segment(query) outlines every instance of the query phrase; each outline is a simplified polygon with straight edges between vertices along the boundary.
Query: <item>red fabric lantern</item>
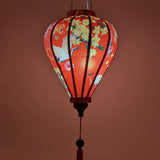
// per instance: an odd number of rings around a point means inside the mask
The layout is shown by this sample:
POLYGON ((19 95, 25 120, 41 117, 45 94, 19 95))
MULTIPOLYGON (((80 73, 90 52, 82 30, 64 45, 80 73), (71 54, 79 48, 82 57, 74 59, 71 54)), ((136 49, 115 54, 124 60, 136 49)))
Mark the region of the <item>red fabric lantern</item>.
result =
POLYGON ((96 16, 94 11, 86 10, 72 10, 68 12, 68 17, 58 20, 51 24, 47 29, 45 33, 44 40, 44 45, 46 53, 54 69, 62 83, 68 94, 70 98, 70 102, 73 103, 79 114, 80 120, 80 136, 76 144, 78 146, 77 153, 77 160, 83 160, 83 152, 82 148, 85 142, 81 138, 81 117, 83 117, 83 112, 88 105, 87 103, 91 102, 91 97, 103 76, 105 72, 108 68, 115 54, 117 48, 118 38, 117 33, 112 24, 105 20, 96 16))
POLYGON ((112 24, 104 19, 95 16, 95 12, 86 10, 74 10, 69 12, 68 13, 68 17, 58 20, 51 24, 48 28, 45 34, 44 39, 44 45, 46 53, 53 67, 62 83, 68 94, 72 103, 86 103, 91 102, 91 97, 103 76, 103 75, 109 66, 115 54, 117 47, 118 40, 117 33, 112 24))

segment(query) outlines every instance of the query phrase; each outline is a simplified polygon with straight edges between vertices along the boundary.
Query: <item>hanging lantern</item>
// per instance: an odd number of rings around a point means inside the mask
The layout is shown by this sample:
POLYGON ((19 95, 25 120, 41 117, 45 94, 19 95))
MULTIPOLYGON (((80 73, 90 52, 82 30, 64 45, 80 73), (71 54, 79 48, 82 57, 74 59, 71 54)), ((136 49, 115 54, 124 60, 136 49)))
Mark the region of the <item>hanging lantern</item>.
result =
POLYGON ((103 75, 109 66, 115 54, 117 46, 117 33, 112 24, 104 19, 95 16, 95 14, 93 11, 83 10, 77 10, 68 12, 68 17, 64 18, 53 23, 49 26, 45 34, 44 39, 44 44, 46 53, 53 67, 66 90, 69 96, 72 103, 86 103, 91 102, 91 97, 94 91, 98 85, 103 76, 103 75))
MULTIPOLYGON (((67 14, 68 16, 52 23, 47 29, 44 36, 44 45, 46 53, 53 67, 64 87, 68 94, 70 98, 70 102, 73 103, 78 112, 80 117, 83 117, 83 111, 91 101, 91 97, 103 76, 105 72, 108 68, 113 58, 114 58, 117 47, 118 39, 117 33, 115 29, 111 23, 104 19, 97 17, 94 11, 90 10, 70 10, 67 14)), ((82 152, 81 148, 84 144, 84 142, 81 138, 81 132, 80 134, 80 138, 77 142, 78 150, 77 157, 82 157, 82 152)), ((81 127, 81 118, 80 119, 80 129, 81 127)))

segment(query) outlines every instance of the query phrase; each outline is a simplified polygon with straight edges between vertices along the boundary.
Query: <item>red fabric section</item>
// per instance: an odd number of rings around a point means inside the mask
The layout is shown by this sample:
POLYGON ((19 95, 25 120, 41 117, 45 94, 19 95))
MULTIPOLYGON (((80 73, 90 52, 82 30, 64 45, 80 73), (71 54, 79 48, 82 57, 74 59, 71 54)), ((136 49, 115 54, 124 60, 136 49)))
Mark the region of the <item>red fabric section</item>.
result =
POLYGON ((85 86, 84 95, 82 96, 87 97, 88 92, 91 85, 93 81, 97 71, 104 56, 108 41, 108 33, 107 28, 104 22, 99 18, 91 16, 92 24, 92 30, 91 43, 91 47, 89 60, 87 72, 86 78, 86 82, 85 86))
POLYGON ((70 35, 74 35, 76 38, 71 48, 72 56, 72 62, 74 66, 74 72, 75 82, 77 93, 77 97, 81 97, 82 88, 83 84, 84 75, 86 63, 87 49, 88 44, 89 30, 89 21, 88 16, 83 16, 83 19, 82 16, 78 16, 73 20, 72 25, 70 35))
POLYGON ((75 97, 75 93, 74 91, 72 75, 71 70, 71 65, 69 60, 68 45, 68 27, 70 23, 70 21, 72 17, 68 17, 66 18, 65 18, 58 23, 55 28, 52 35, 52 44, 54 52, 56 56, 58 62, 63 74, 65 81, 66 79, 67 86, 69 89, 73 97, 75 97))
POLYGON ((56 21, 48 27, 45 33, 44 38, 44 45, 45 51, 47 55, 50 62, 54 68, 57 68, 57 65, 54 59, 52 52, 50 41, 51 32, 53 28, 58 21, 59 20, 56 21))
POLYGON ((96 79, 92 88, 90 92, 89 97, 91 97, 97 86, 98 86, 101 79, 108 68, 115 55, 117 49, 118 41, 117 33, 113 26, 114 25, 112 25, 108 22, 106 20, 107 25, 108 24, 110 31, 110 41, 106 56, 102 65, 97 76, 97 79, 96 79))
POLYGON ((77 151, 77 159, 75 160, 83 160, 83 152, 82 148, 78 148, 77 151))

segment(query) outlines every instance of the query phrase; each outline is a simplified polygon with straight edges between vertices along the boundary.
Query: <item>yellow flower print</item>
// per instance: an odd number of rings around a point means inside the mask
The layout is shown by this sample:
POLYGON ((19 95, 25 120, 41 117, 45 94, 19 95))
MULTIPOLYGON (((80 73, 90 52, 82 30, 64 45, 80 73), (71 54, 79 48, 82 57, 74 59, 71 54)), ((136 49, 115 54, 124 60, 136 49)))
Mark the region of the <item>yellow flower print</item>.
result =
POLYGON ((93 32, 93 33, 98 34, 100 33, 100 26, 96 26, 93 32))
POLYGON ((48 53, 47 54, 48 58, 52 61, 54 61, 55 60, 53 56, 48 53))
POLYGON ((96 23, 96 19, 95 21, 93 18, 91 19, 92 23, 96 23))
POLYGON ((109 32, 108 31, 107 27, 105 27, 101 29, 101 33, 103 34, 100 35, 105 35, 109 32))
POLYGON ((94 20, 96 22, 101 19, 99 17, 91 16, 90 16, 92 20, 94 20))
POLYGON ((65 21, 71 22, 70 21, 73 16, 71 17, 64 18, 64 22, 65 21))
POLYGON ((90 55, 89 56, 90 58, 97 54, 96 50, 94 49, 90 49, 90 55))
POLYGON ((115 55, 112 53, 111 56, 112 57, 115 55))
POLYGON ((54 68, 54 69, 57 74, 61 72, 60 71, 59 68, 54 68))
POLYGON ((111 25, 114 31, 114 37, 115 35, 114 41, 116 42, 118 39, 118 35, 116 30, 112 24, 111 25))
POLYGON ((61 34, 63 33, 63 29, 65 26, 65 24, 57 24, 57 25, 54 30, 54 35, 57 31, 60 35, 61 34))
POLYGON ((52 50, 48 47, 47 49, 46 47, 46 51, 47 53, 51 51, 52 50))
POLYGON ((78 45, 82 42, 78 39, 75 39, 73 42, 74 45, 78 45))
POLYGON ((52 52, 50 48, 48 48, 50 47, 46 48, 46 53, 50 60, 53 61, 54 59, 53 55, 50 53, 52 52))
POLYGON ((89 20, 88 19, 84 19, 82 22, 83 25, 89 25, 89 20))
POLYGON ((72 22, 72 26, 76 25, 81 23, 82 22, 78 19, 75 20, 75 18, 72 22))
POLYGON ((107 64, 110 62, 107 60, 106 63, 107 64))
POLYGON ((83 39, 87 41, 89 36, 90 35, 86 32, 83 32, 81 36, 82 38, 83 39))
POLYGON ((99 39, 98 35, 95 35, 92 39, 92 43, 91 43, 94 48, 98 46, 98 42, 100 41, 100 37, 99 39))
POLYGON ((115 42, 116 42, 118 38, 118 35, 116 29, 114 34, 115 36, 115 40, 114 38, 115 42))
MULTIPOLYGON (((83 23, 82 21, 82 24, 80 20, 73 20, 72 25, 72 29, 75 30, 76 29, 77 30, 81 30, 81 32, 85 32, 87 29, 87 25, 88 27, 89 22, 86 24, 85 25, 86 22, 83 23)), ((82 20, 85 21, 86 21, 86 20, 82 20)), ((89 20, 87 20, 87 21, 88 21, 89 20)))
POLYGON ((66 90, 68 94, 70 98, 71 96, 71 95, 68 89, 66 89, 66 90))
POLYGON ((98 23, 96 22, 100 20, 100 18, 99 17, 95 17, 91 16, 91 19, 92 23, 98 23))
POLYGON ((78 22, 76 25, 76 23, 72 25, 71 30, 72 31, 74 35, 80 35, 82 31, 82 28, 79 24, 78 22))
POLYGON ((86 25, 79 25, 78 28, 83 32, 81 33, 86 32, 88 31, 88 27, 87 29, 86 25))
POLYGON ((73 20, 73 24, 72 25, 71 30, 73 34, 78 36, 80 38, 76 38, 73 42, 74 45, 78 45, 77 44, 79 45, 82 41, 87 41, 88 39, 89 34, 88 36, 88 30, 89 30, 86 25, 82 24, 79 20, 73 20))

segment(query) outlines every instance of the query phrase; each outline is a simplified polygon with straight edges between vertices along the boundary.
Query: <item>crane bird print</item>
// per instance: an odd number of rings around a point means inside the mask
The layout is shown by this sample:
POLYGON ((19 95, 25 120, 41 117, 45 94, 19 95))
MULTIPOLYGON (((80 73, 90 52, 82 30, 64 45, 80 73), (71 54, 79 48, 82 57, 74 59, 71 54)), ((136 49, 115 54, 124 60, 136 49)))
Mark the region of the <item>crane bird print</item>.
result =
MULTIPOLYGON (((68 36, 65 36, 63 39, 62 47, 58 47, 54 45, 53 44, 53 49, 57 58, 57 59, 59 63, 61 62, 65 62, 65 60, 69 59, 68 46, 68 36)), ((73 33, 70 37, 70 48, 72 48, 72 49, 71 50, 71 57, 73 53, 77 48, 78 50, 78 47, 73 48, 72 47, 72 44, 74 40, 79 36, 77 35, 73 35, 73 33)))

